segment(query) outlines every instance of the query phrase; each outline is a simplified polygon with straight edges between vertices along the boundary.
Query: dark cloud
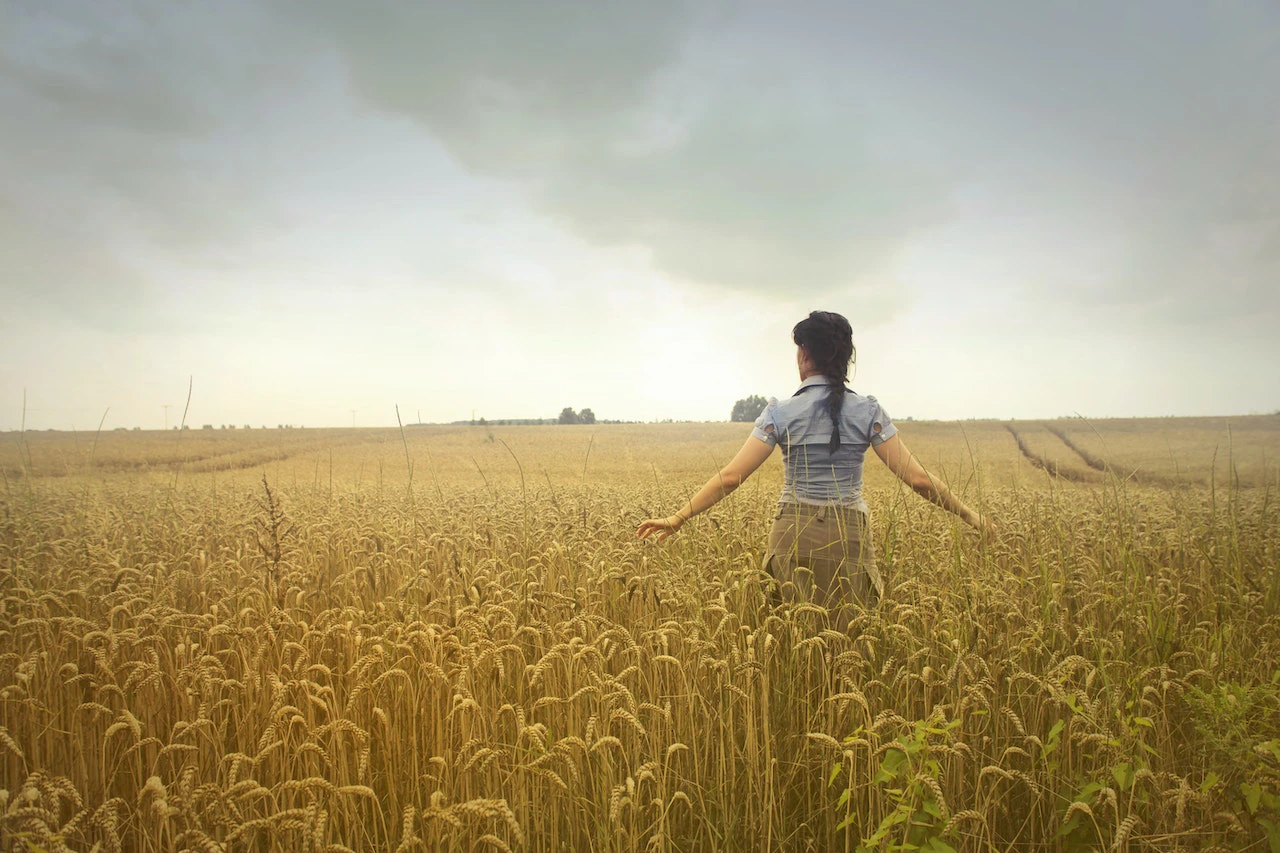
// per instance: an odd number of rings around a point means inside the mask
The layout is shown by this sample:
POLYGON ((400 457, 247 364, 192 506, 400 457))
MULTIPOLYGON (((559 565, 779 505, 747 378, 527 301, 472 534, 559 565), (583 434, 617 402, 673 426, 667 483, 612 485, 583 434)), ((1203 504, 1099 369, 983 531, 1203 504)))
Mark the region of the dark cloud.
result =
MULTIPOLYGON (((472 170, 522 181, 535 204, 593 242, 645 246, 658 267, 679 276, 726 286, 793 292, 842 290, 883 275, 899 246, 949 217, 953 193, 972 184, 996 186, 1042 229, 1123 241, 1103 288, 1112 299, 1163 299, 1175 313, 1196 303, 1226 230, 1240 225, 1271 232, 1247 258, 1234 258, 1235 311, 1275 308, 1264 283, 1275 278, 1277 191, 1274 154, 1280 143, 1273 92, 1280 88, 1280 8, 1265 0, 1222 7, 1195 3, 1017 3, 1000 0, 978 4, 728 3, 707 16, 697 4, 566 3, 331 4, 309 21, 345 58, 355 87, 369 102, 420 121, 472 170)), ((1055 288, 1091 288, 1087 281, 1064 281, 1050 273, 1041 277, 1055 288)))
POLYGON ((218 267, 246 253, 281 221, 259 189, 260 170, 244 152, 254 147, 252 109, 260 103, 261 68, 250 32, 253 16, 235 4, 194 15, 188 7, 106 2, 56 6, 16 2, 7 10, 0 40, 0 111, 9 118, 0 152, 0 180, 4 184, 0 256, 6 288, 24 310, 74 316, 89 324, 122 329, 172 328, 177 317, 163 310, 191 285, 180 275, 159 276, 156 267, 218 267))
MULTIPOLYGON (((301 106, 321 88, 315 68, 344 68, 352 94, 384 115, 410 118, 474 173, 516 186, 535 210, 593 244, 645 248, 654 266, 679 279, 780 296, 873 305, 882 319, 906 301, 883 296, 902 248, 928 243, 935 229, 968 214, 959 200, 975 189, 1004 205, 977 251, 1000 253, 1024 238, 999 234, 999 222, 1019 222, 1042 237, 1046 256, 1025 263, 1027 299, 1083 298, 1114 305, 1146 305, 1170 323, 1205 317, 1222 324, 1275 315, 1280 269, 1280 114, 1271 103, 1280 87, 1280 7, 1270 0, 1212 6, 1197 2, 898 3, 610 2, 484 0, 462 3, 343 2, 178 4, 120 2, 46 3, 12 0, 0 33, 0 111, 7 117, 0 158, 6 227, 0 233, 0 275, 27 300, 122 321, 161 305, 172 284, 157 269, 249 265, 289 223, 274 207, 267 187, 296 161, 280 141, 304 137, 301 106), (1061 259, 1088 256, 1089 277, 1061 259)), ((328 118, 359 139, 361 114, 344 112, 328 118)), ((308 167, 344 168, 312 158, 308 167)))
POLYGON ((874 26, 911 61, 918 84, 971 110, 968 124, 955 113, 950 137, 967 150, 963 176, 998 186, 1016 202, 1021 217, 1065 238, 1042 262, 1049 271, 1057 253, 1068 256, 1109 247, 1107 273, 1091 281, 1043 276, 1057 290, 1077 291, 1081 297, 1148 309, 1140 315, 1148 323, 1199 321, 1260 328, 1280 312, 1280 263, 1274 248, 1280 240, 1280 111, 1273 106, 1280 80, 1280 6, 1264 0, 1222 6, 1180 1, 1113 4, 985 2, 980 7, 913 3, 887 5, 874 26))
POLYGON ((131 268, 104 246, 98 235, 85 232, 74 223, 51 212, 41 212, 0 199, 0 273, 4 278, 8 322, 17 326, 44 313, 76 317, 105 328, 135 330, 150 320, 138 315, 139 308, 160 295, 145 276, 131 268))
POLYGON ((333 4, 314 22, 344 53, 356 89, 375 105, 417 118, 471 169, 521 182, 535 205, 585 238, 603 245, 637 245, 649 250, 655 266, 683 279, 762 292, 816 293, 851 287, 880 271, 904 237, 941 220, 947 186, 928 157, 912 160, 897 156, 891 134, 878 130, 869 86, 843 75, 824 82, 800 55, 786 58, 796 67, 760 66, 751 55, 752 30, 730 36, 747 24, 738 8, 671 2, 652 4, 488 3, 419 6, 392 4, 355 7, 333 4), (729 37, 741 51, 725 50, 720 38, 729 37))
POLYGON ((444 135, 464 164, 512 174, 539 173, 548 166, 614 139, 629 115, 646 99, 651 79, 676 57, 696 19, 694 5, 680 0, 659 0, 644 4, 613 2, 586 4, 557 0, 535 4, 481 0, 464 4, 419 4, 375 3, 359 8, 340 2, 310 4, 304 12, 290 5, 300 26, 307 24, 342 50, 356 88, 378 106, 414 115, 444 135))

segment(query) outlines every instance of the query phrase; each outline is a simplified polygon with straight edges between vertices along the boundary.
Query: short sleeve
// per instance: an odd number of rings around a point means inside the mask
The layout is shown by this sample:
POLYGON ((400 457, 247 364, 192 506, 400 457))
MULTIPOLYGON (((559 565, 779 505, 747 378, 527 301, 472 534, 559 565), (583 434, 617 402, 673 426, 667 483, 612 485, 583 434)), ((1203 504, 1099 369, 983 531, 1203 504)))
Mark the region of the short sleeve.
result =
POLYGON ((867 396, 867 401, 871 404, 872 414, 868 429, 870 444, 874 446, 881 444, 896 434, 897 430, 888 414, 878 402, 874 396, 867 396))
POLYGON ((765 408, 756 420, 751 435, 773 448, 778 444, 778 428, 776 420, 777 412, 777 399, 771 397, 765 408))

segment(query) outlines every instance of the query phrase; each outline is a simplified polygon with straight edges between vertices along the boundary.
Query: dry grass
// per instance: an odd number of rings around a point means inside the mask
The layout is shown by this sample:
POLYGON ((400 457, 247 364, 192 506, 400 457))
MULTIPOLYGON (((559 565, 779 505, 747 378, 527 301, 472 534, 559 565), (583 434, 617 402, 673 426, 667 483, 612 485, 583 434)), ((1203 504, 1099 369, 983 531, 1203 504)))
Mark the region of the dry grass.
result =
MULTIPOLYGON (((743 440, 740 425, 543 428, 408 429, 414 488, 409 492, 399 431, 218 434, 175 446, 173 434, 106 435, 92 456, 70 436, 30 436, 29 452, 5 449, 0 545, 0 848, 11 850, 857 849, 1262 849, 1280 839, 1280 528, 1272 431, 1265 459, 1236 457, 1237 479, 1223 486, 1176 478, 1202 464, 1177 455, 1159 483, 1092 470, 1096 481, 1074 483, 1032 467, 1002 423, 903 425, 909 442, 970 499, 1002 519, 1002 537, 984 544, 892 483, 874 462, 868 477, 875 535, 890 590, 880 607, 839 624, 817 607, 773 607, 758 568, 780 474, 776 460, 729 501, 661 547, 632 538, 638 519, 676 505, 743 440), (243 469, 214 463, 277 454, 243 469)), ((1138 437, 1099 430, 1115 460, 1135 460, 1138 437)), ((1067 435, 1099 457, 1072 422, 1067 435)), ((1040 423, 1035 440, 1063 442, 1040 423)))

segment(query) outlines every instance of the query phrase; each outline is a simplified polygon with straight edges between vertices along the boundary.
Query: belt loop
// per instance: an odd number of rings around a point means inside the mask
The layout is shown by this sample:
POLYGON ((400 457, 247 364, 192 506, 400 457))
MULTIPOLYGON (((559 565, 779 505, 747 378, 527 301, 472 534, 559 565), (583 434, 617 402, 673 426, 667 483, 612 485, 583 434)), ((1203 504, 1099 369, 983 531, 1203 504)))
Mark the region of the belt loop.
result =
POLYGON ((824 505, 820 507, 818 515, 818 519, 825 522, 827 520, 828 506, 824 505))

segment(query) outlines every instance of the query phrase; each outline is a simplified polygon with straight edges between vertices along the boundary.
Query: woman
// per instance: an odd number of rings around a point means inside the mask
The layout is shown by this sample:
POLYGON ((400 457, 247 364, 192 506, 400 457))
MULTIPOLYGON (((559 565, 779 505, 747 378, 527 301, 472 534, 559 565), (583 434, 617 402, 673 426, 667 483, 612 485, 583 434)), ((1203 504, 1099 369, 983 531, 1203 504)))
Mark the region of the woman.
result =
POLYGON ((834 606, 852 599, 874 605, 884 590, 869 537, 868 510, 861 493, 863 457, 869 446, 894 473, 920 495, 955 514, 978 530, 990 531, 990 523, 955 496, 911 455, 890 419, 873 396, 861 396, 845 387, 854 351, 850 323, 840 314, 815 311, 793 328, 801 386, 787 401, 770 400, 740 452, 672 517, 644 520, 636 532, 641 539, 657 532, 659 541, 679 530, 688 519, 708 509, 738 487, 780 446, 784 461, 784 484, 764 566, 779 583, 785 597, 834 606))

